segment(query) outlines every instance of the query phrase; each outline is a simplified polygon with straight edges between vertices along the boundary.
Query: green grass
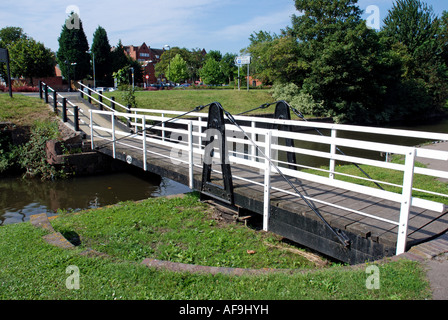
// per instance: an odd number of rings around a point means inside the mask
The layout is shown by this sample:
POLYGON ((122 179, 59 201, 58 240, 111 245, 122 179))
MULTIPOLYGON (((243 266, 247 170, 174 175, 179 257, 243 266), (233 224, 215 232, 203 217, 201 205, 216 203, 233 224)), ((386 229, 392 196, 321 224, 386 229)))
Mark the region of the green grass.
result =
POLYGON ((48 244, 41 238, 47 232, 33 227, 29 222, 0 227, 0 299, 125 299, 129 300, 144 299, 175 300, 267 300, 346 299, 350 300, 425 299, 430 297, 422 266, 415 262, 401 261, 379 264, 380 290, 370 290, 366 288, 367 273, 364 267, 352 269, 336 266, 306 273, 253 275, 249 276, 211 275, 167 272, 148 268, 140 264, 141 257, 154 256, 159 252, 166 251, 166 259, 178 260, 179 254, 193 249, 181 246, 196 238, 197 246, 205 247, 192 255, 193 262, 208 261, 220 264, 224 255, 228 261, 235 255, 240 256, 242 266, 245 260, 266 260, 269 255, 273 257, 279 253, 263 252, 262 245, 263 241, 277 241, 275 237, 270 240, 271 235, 249 229, 242 226, 214 224, 205 214, 203 206, 194 196, 181 199, 155 199, 136 204, 126 203, 113 207, 74 214, 64 214, 52 221, 56 228, 67 233, 76 231, 84 244, 72 250, 61 249, 48 244), (80 290, 70 290, 66 288, 66 268, 73 265, 79 268, 80 290), (108 253, 108 257, 89 257, 80 255, 87 245, 108 253), (195 255, 205 250, 211 258, 196 258, 195 255), (167 236, 183 250, 170 248, 167 236), (258 252, 246 259, 248 247, 258 252), (165 241, 168 246, 167 250, 160 248, 165 241), (212 233, 220 233, 217 238, 212 233))
POLYGON ((41 120, 41 121, 52 118, 53 114, 45 103, 37 98, 24 96, 20 94, 14 94, 12 99, 8 94, 4 93, 0 95, 0 121, 11 122, 17 125, 31 126, 36 120, 41 120))
POLYGON ((264 243, 281 245, 280 238, 274 234, 257 232, 247 228, 240 224, 223 224, 214 219, 209 207, 199 202, 196 196, 189 196, 184 199, 168 200, 164 198, 150 199, 138 204, 131 202, 125 202, 120 205, 92 211, 77 215, 63 214, 54 221, 54 227, 63 234, 69 234, 75 232, 81 236, 81 241, 86 246, 121 259, 139 262, 146 258, 152 258, 177 262, 222 267, 263 268, 311 268, 313 264, 296 254, 283 250, 273 250, 264 243), (255 253, 249 255, 247 251, 255 253))
MULTIPOLYGON (((254 90, 250 91, 240 90, 242 91, 234 90, 161 90, 159 91, 136 91, 136 96, 137 108, 185 111, 189 111, 200 105, 206 105, 214 102, 218 102, 228 111, 233 114, 252 109, 266 103, 275 102, 268 90, 254 90)), ((108 97, 115 96, 117 102, 123 103, 122 92, 109 92, 106 94, 108 97)), ((256 111, 256 113, 274 113, 274 105, 270 108, 256 111)), ((208 112, 208 109, 204 109, 203 112, 208 112)))

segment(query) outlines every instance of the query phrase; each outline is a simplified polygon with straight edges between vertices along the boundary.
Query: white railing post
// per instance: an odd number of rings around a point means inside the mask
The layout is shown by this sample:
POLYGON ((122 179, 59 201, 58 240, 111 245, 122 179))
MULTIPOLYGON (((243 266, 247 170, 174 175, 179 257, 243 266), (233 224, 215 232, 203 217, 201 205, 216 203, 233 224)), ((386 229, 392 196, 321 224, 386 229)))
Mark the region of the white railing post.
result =
POLYGON ((417 149, 413 148, 406 154, 404 176, 403 181, 402 200, 401 204, 399 224, 398 233, 396 254, 398 255, 404 253, 406 250, 409 216, 411 207, 412 195, 412 191, 414 171, 414 167, 416 155, 416 150, 417 149))
POLYGON ((192 189, 194 188, 194 170, 193 172, 194 167, 194 163, 193 140, 193 122, 189 120, 188 127, 188 136, 189 136, 188 140, 189 152, 189 188, 192 189))
MULTIPOLYGON (((253 145, 251 145, 251 161, 256 161, 256 147, 253 145)), ((257 139, 257 135, 254 130, 251 135, 252 140, 256 142, 257 142, 256 137, 257 139)), ((255 129, 256 127, 256 123, 255 121, 251 121, 251 128, 255 129)))
POLYGON ((112 131, 112 140, 113 156, 114 160, 116 157, 116 143, 115 126, 115 118, 114 113, 111 113, 111 117, 112 131))
POLYGON ((265 158, 264 187, 264 195, 263 218, 263 230, 268 232, 269 228, 270 204, 270 188, 271 164, 269 160, 271 157, 271 150, 272 132, 268 131, 265 136, 265 152, 266 160, 265 158))
POLYGON ((202 117, 198 117, 198 122, 199 120, 198 127, 198 144, 200 149, 202 149, 202 117))
POLYGON ((164 115, 162 112, 162 125, 161 123, 162 127, 162 141, 165 141, 165 122, 164 115))
POLYGON ((145 115, 143 115, 142 120, 142 130, 143 148, 143 170, 146 171, 147 171, 147 150, 146 131, 146 119, 145 115))
POLYGON ((90 127, 91 143, 91 149, 94 150, 94 143, 93 126, 93 118, 92 109, 89 109, 90 121, 90 127))
MULTIPOLYGON (((138 131, 138 127, 137 116, 137 111, 134 111, 134 116, 135 128, 135 132, 137 135, 138 131)), ((132 117, 133 116, 130 116, 130 120, 132 117)))
POLYGON ((330 159, 329 170, 330 172, 329 177, 330 179, 334 179, 335 177, 335 162, 334 156, 336 153, 336 146, 334 141, 337 137, 337 130, 333 128, 332 130, 331 128, 331 141, 332 139, 330 150, 331 157, 330 159))

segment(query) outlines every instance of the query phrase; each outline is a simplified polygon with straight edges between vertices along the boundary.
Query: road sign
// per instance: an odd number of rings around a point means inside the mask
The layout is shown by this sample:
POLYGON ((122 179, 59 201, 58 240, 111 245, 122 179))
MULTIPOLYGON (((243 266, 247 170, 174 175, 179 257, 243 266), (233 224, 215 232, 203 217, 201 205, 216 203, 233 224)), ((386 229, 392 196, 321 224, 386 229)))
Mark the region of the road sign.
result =
POLYGON ((0 48, 0 62, 2 62, 6 63, 8 60, 8 53, 7 49, 0 48))
POLYGON ((235 64, 240 65, 246 65, 251 63, 251 57, 249 56, 240 56, 235 58, 235 64))
POLYGON ((11 98, 13 97, 12 92, 12 86, 10 70, 10 64, 9 53, 7 49, 1 48, 0 49, 0 62, 2 62, 6 63, 7 67, 7 73, 9 88, 9 94, 11 98))

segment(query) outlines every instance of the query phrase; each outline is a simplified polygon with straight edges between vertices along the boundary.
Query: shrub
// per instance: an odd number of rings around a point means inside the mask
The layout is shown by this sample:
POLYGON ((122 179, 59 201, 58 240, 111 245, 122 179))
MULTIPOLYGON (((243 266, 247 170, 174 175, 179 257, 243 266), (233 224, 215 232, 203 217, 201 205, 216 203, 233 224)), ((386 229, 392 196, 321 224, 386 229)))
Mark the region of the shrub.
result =
POLYGON ((25 144, 19 147, 18 148, 18 154, 22 155, 17 158, 18 163, 22 169, 26 170, 25 176, 30 177, 41 177, 42 180, 47 180, 56 178, 61 176, 63 172, 58 172, 54 166, 48 164, 46 153, 46 142, 49 140, 59 138, 58 122, 46 120, 48 121, 36 121, 31 130, 30 140, 25 144))
POLYGON ((275 100, 284 100, 290 104, 290 105, 304 114, 308 115, 321 116, 328 116, 328 113, 324 106, 324 101, 316 102, 311 95, 300 90, 298 86, 292 83, 286 84, 278 84, 274 85, 271 92, 275 100))

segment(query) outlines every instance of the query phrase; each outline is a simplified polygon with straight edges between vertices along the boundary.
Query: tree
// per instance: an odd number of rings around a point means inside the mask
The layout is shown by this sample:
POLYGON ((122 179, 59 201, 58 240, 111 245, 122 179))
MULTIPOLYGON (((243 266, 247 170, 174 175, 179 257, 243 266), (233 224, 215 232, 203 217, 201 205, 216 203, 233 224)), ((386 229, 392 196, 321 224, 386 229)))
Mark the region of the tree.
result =
POLYGON ((299 71, 300 64, 298 60, 299 55, 298 46, 295 37, 284 34, 280 36, 263 31, 251 35, 249 39, 252 43, 243 52, 250 53, 253 58, 251 64, 251 69, 254 70, 254 76, 266 84, 272 84, 276 82, 286 83, 291 82, 300 82, 303 77, 299 71))
MULTIPOLYGON (((24 33, 22 28, 18 27, 7 27, 0 30, 0 47, 9 49, 11 73, 13 77, 23 77, 31 79, 31 85, 33 85, 33 78, 38 77, 45 77, 54 75, 55 58, 53 53, 41 43, 36 41, 24 33)), ((6 78, 6 71, 3 67, 0 70, 2 77, 6 78)))
POLYGON ((207 54, 205 59, 213 59, 218 62, 220 62, 222 59, 223 58, 221 52, 216 50, 210 50, 207 54))
POLYGON ((31 79, 31 85, 33 85, 33 77, 43 77, 54 76, 55 72, 54 68, 55 66, 55 59, 53 53, 41 43, 36 41, 31 38, 22 39, 22 38, 9 46, 11 61, 11 72, 14 77, 18 77, 22 76, 31 79))
POLYGON ((27 37, 22 28, 18 27, 6 27, 0 30, 0 48, 6 48, 17 41, 21 39, 26 39, 27 37))
MULTIPOLYGON (((383 64, 392 63, 390 70, 396 70, 392 65, 396 62, 387 58, 387 51, 380 43, 379 38, 375 31, 367 27, 365 22, 361 18, 361 11, 358 7, 356 0, 321 1, 317 0, 296 0, 296 9, 304 14, 300 16, 292 16, 292 26, 284 33, 296 39, 297 47, 296 74, 299 75, 294 83, 300 88, 302 93, 310 95, 317 101, 324 101, 326 115, 334 116, 336 120, 344 122, 376 122, 384 120, 385 114, 385 98, 388 92, 384 82, 397 75, 390 74, 383 64), (386 71, 385 76, 379 73, 386 71)), ((320 116, 324 114, 315 114, 320 116)))
POLYGON ((112 59, 111 46, 110 46, 106 30, 100 26, 99 26, 94 33, 91 51, 95 58, 95 72, 96 78, 101 85, 108 86, 112 83, 112 59))
POLYGON ((237 72, 237 68, 234 61, 237 56, 236 54, 226 53, 220 62, 220 67, 224 77, 227 79, 229 84, 233 81, 237 72))
POLYGON ((433 52, 436 45, 435 37, 438 32, 439 26, 439 21, 432 8, 418 0, 397 0, 390 11, 384 21, 383 33, 393 42, 398 42, 405 45, 413 56, 428 55, 427 51, 433 52))
POLYGON ((190 56, 190 52, 185 48, 173 47, 168 50, 164 51, 160 58, 160 60, 155 66, 155 73, 156 77, 161 77, 159 76, 164 75, 168 78, 169 78, 169 71, 171 71, 171 64, 173 59, 179 54, 183 60, 187 62, 191 60, 190 56))
POLYGON ((200 71, 200 75, 204 83, 211 85, 217 85, 221 84, 225 82, 225 78, 223 73, 222 72, 220 67, 220 63, 213 59, 208 59, 205 63, 203 67, 200 71))
POLYGON ((444 11, 441 18, 440 19, 440 24, 439 28, 438 37, 440 48, 440 53, 441 57, 446 65, 448 65, 448 11, 444 11))
MULTIPOLYGON (((186 61, 182 58, 180 54, 178 54, 172 59, 170 69, 170 76, 169 81, 175 82, 176 83, 180 82, 188 77, 187 66, 187 65, 186 61)), ((169 72, 165 72, 166 75, 169 72)))
POLYGON ((202 49, 197 48, 191 50, 188 61, 186 59, 187 65, 187 69, 189 74, 189 78, 193 81, 199 80, 200 76, 200 69, 202 68, 205 61, 205 56, 202 49))
POLYGON ((88 54, 89 46, 83 29, 83 25, 77 14, 72 12, 67 20, 69 21, 73 19, 79 21, 79 27, 68 28, 69 23, 66 21, 63 26, 59 39, 59 49, 57 53, 57 60, 62 74, 65 78, 69 78, 73 80, 83 79, 88 75, 91 69, 90 64, 90 55, 88 54))
POLYGON ((128 58, 124 52, 124 47, 122 44, 121 38, 117 45, 111 52, 111 71, 112 73, 117 72, 121 69, 128 65, 128 58))
MULTIPOLYGON (((441 107, 445 105, 448 98, 448 72, 446 56, 447 18, 445 13, 440 20, 431 8, 419 0, 398 0, 385 18, 382 32, 390 44, 403 61, 404 77, 403 85, 410 87, 406 90, 411 97, 418 92, 418 100, 422 101, 417 108, 407 108, 418 115, 437 112, 441 107)), ((416 105, 418 101, 411 104, 416 105)))
MULTIPOLYGON (((22 28, 18 27, 5 27, 0 30, 0 48, 10 49, 8 48, 17 41, 21 39, 26 39, 28 36, 24 33, 22 28)), ((6 63, 0 62, 0 77, 8 81, 8 79, 7 68, 6 63)))

